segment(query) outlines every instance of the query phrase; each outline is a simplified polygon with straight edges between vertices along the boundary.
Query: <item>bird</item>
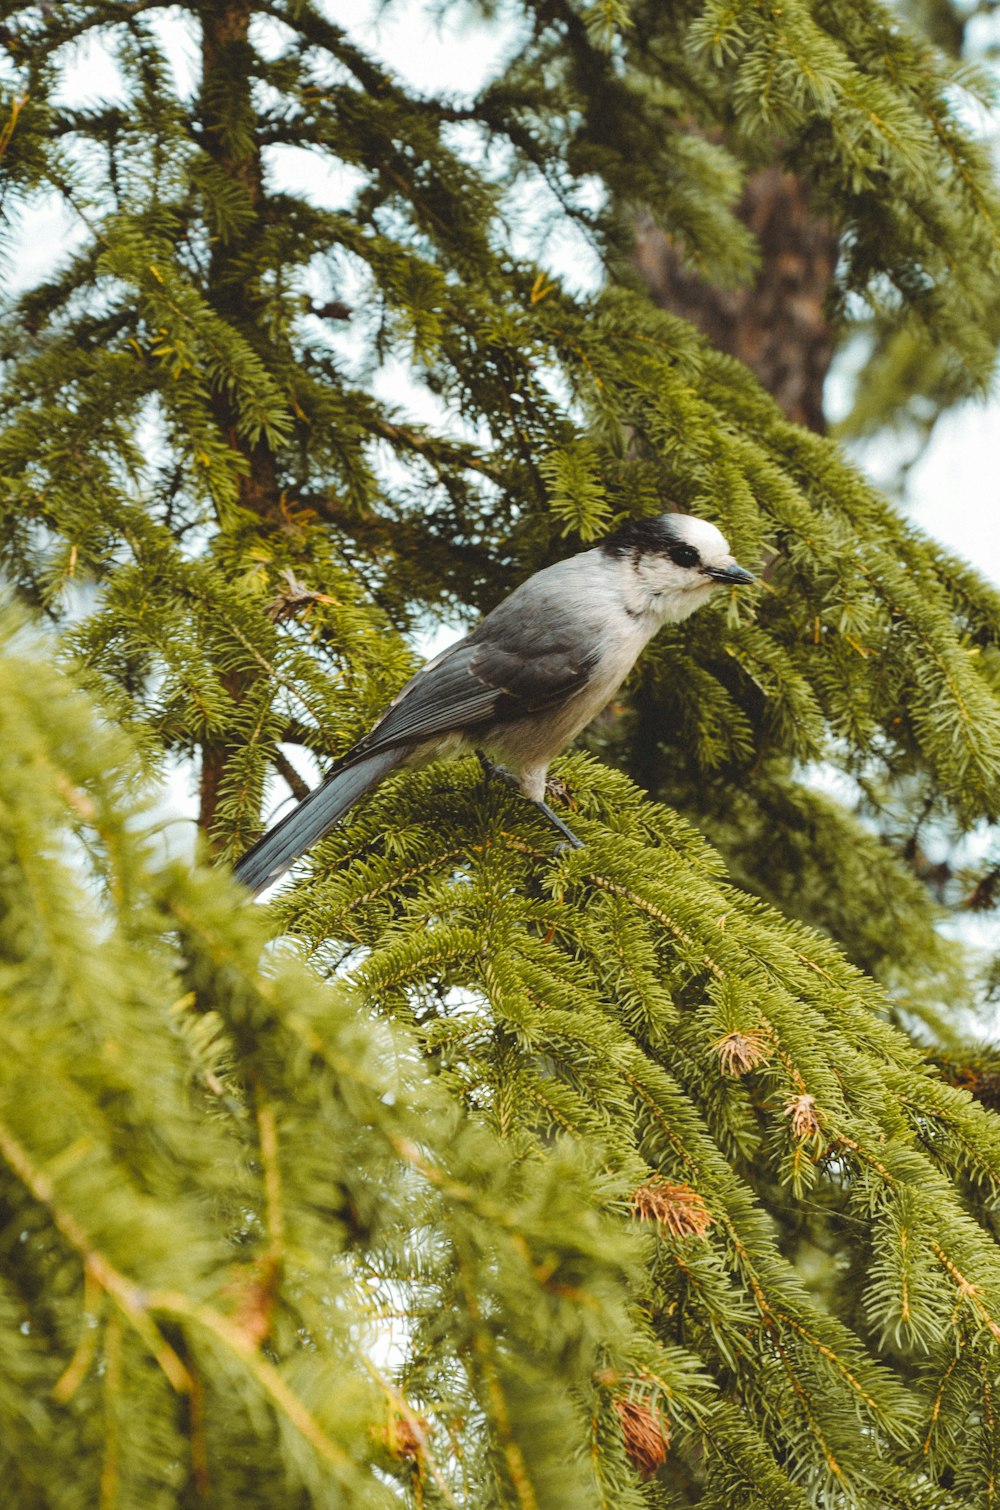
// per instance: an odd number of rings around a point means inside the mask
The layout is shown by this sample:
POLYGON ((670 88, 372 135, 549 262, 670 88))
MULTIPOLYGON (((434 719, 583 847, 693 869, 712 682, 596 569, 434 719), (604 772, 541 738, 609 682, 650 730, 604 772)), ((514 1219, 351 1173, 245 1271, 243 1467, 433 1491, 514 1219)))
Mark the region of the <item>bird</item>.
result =
POLYGON ((369 732, 338 759, 324 780, 237 861, 234 876, 255 894, 271 885, 366 793, 392 771, 475 748, 487 771, 514 784, 574 848, 583 844, 545 800, 548 765, 609 703, 649 641, 663 625, 687 619, 720 588, 754 583, 753 574, 735 562, 724 534, 710 521, 674 512, 627 520, 599 544, 535 572, 489 613, 473 631, 432 658, 407 682, 369 732))

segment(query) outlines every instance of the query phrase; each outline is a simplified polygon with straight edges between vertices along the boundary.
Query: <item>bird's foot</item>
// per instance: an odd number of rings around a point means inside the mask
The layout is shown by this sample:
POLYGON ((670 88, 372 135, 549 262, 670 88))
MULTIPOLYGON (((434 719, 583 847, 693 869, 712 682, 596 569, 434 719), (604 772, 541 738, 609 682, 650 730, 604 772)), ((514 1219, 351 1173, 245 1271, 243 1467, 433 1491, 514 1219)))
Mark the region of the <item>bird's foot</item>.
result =
POLYGON ((545 789, 546 797, 552 801, 575 808, 575 803, 570 785, 562 779, 549 777, 546 782, 545 789))
MULTIPOLYGON (((546 801, 527 798, 564 838, 556 847, 556 854, 564 853, 568 848, 584 848, 583 841, 578 838, 546 801)), ((482 750, 477 750, 476 754, 483 769, 486 784, 493 778, 498 778, 512 786, 524 795, 521 781, 514 772, 491 761, 482 750)), ((565 783, 557 782, 546 784, 546 790, 562 800, 571 800, 571 793, 565 783)))
POLYGON ((491 779, 496 778, 521 791, 521 782, 514 772, 503 766, 495 763, 481 750, 476 750, 476 755, 483 770, 484 781, 488 784, 491 779))

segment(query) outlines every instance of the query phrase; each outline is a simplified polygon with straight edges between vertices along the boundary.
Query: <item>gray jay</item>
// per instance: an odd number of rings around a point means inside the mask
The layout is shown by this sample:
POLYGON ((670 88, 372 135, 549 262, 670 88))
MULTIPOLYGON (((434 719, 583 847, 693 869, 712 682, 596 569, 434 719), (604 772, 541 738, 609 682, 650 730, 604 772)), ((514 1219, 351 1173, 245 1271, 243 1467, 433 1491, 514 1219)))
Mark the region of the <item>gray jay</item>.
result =
POLYGON ((472 747, 505 763, 495 769, 483 755, 484 765, 511 780, 575 848, 582 843, 545 802, 547 768, 552 759, 606 707, 650 639, 664 624, 683 620, 705 603, 715 588, 754 582, 753 575, 734 562, 724 535, 709 522, 679 513, 630 521, 597 546, 535 573, 492 610, 475 630, 431 659, 402 689, 372 729, 339 760, 325 780, 238 861, 235 876, 255 893, 270 884, 327 832, 360 797, 396 767, 417 765, 472 747))

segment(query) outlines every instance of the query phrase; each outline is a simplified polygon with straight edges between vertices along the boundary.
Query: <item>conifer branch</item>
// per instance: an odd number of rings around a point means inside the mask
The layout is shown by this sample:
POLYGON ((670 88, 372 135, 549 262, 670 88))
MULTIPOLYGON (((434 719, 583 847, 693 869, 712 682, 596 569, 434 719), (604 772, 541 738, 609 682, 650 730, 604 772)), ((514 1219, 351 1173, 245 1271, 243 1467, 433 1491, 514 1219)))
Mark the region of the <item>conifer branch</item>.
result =
POLYGON ((419 1467, 422 1472, 424 1464, 429 1470, 445 1504, 457 1508, 457 1502, 440 1467, 437 1463, 429 1442, 426 1425, 400 1392, 394 1388, 390 1382, 368 1357, 362 1357, 362 1363, 366 1370, 384 1393, 387 1399, 406 1424, 419 1450, 419 1467))
POLYGON ((190 1324, 212 1335, 244 1366, 248 1375, 324 1461, 328 1462, 342 1482, 349 1483, 355 1478, 356 1468, 348 1454, 325 1432, 319 1422, 288 1385, 277 1367, 258 1352, 256 1341, 247 1337, 241 1329, 218 1311, 192 1301, 184 1295, 169 1291, 153 1292, 147 1296, 148 1310, 190 1324))
MULTIPOLYGON (((0 29, 9 89, 0 134, 5 209, 58 201, 75 222, 73 251, 0 311, 0 553, 11 590, 45 617, 44 653, 0 615, 0 942, 6 999, 0 1034, 0 1151, 11 1217, 0 1295, 4 1425, 0 1477, 12 1498, 82 1507, 185 1496, 231 1507, 347 1496, 356 1508, 509 1501, 524 1510, 686 1505, 960 1510, 996 1502, 1000 1268, 989 1205, 1000 1186, 1000 1141, 988 1111, 989 1055, 964 1058, 946 1014, 987 998, 967 951, 938 926, 978 892, 950 856, 934 874, 913 846, 1000 812, 1000 595, 908 523, 829 441, 791 421, 778 369, 816 374, 807 341, 867 343, 853 426, 867 435, 899 416, 918 444, 949 404, 985 388, 995 361, 999 198, 985 151, 956 104, 978 82, 878 0, 683 8, 553 0, 509 12, 518 35, 477 94, 419 88, 313 0, 39 5, 10 0, 0 29), (589 735, 602 754, 561 763, 586 850, 562 856, 517 793, 484 789, 472 761, 397 773, 357 805, 265 909, 247 907, 218 872, 166 866, 135 802, 146 769, 202 774, 202 821, 224 853, 256 834, 271 773, 306 791, 280 745, 297 742, 322 761, 361 738, 414 668, 406 634, 447 612, 470 624, 524 577, 612 526, 672 507, 713 520, 767 583, 749 611, 721 601, 651 644, 638 685, 589 735), (636 227, 669 227, 674 294, 659 308, 636 275, 636 227), (114 61, 118 92, 77 107, 70 62, 82 44, 114 61), (329 210, 284 175, 295 142, 344 190, 329 210), (178 26, 200 44, 194 90, 178 83, 170 54, 178 26), (809 789, 816 762, 849 777, 849 800, 809 789), (384 396, 397 369, 421 392, 412 419, 384 396), (562 266, 568 237, 588 267, 562 266), (810 266, 782 281, 781 256, 810 266)), ((937 12, 955 54, 968 21, 937 12)))
POLYGON ((121 1452, 118 1413, 123 1391, 122 1349, 123 1338, 120 1314, 116 1311, 108 1318, 104 1333, 104 1391, 106 1402, 104 1425, 103 1450, 100 1477, 100 1497, 99 1510, 115 1510, 119 1499, 118 1492, 121 1452))
POLYGON ((72 1357, 52 1389, 53 1396, 60 1404, 69 1402, 88 1374, 95 1358, 99 1340, 98 1324, 101 1305, 101 1289, 90 1269, 85 1266, 83 1276, 83 1291, 82 1316, 79 1341, 72 1357))
POLYGON ((84 1269, 114 1303, 145 1344, 174 1390, 179 1393, 188 1393, 191 1387, 190 1373, 176 1352, 158 1330, 150 1314, 155 1309, 141 1293, 90 1240, 84 1228, 73 1214, 62 1206, 57 1198, 55 1188, 43 1171, 35 1166, 28 1152, 5 1124, 0 1123, 0 1155, 37 1202, 46 1208, 62 1237, 77 1254, 84 1269))

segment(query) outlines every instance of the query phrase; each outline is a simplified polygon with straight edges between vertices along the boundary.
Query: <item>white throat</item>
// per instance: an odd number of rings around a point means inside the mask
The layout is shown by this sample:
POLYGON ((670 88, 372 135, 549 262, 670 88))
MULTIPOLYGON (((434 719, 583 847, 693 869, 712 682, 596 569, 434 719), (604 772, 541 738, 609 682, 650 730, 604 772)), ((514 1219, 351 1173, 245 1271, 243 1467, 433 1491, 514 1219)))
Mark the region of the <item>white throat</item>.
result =
POLYGON ((620 588, 626 613, 633 619, 647 621, 650 636, 665 624, 683 621, 708 601, 715 585, 709 577, 699 577, 679 582, 677 570, 658 556, 644 556, 638 558, 624 557, 618 563, 620 588))

